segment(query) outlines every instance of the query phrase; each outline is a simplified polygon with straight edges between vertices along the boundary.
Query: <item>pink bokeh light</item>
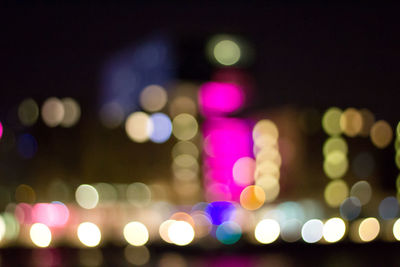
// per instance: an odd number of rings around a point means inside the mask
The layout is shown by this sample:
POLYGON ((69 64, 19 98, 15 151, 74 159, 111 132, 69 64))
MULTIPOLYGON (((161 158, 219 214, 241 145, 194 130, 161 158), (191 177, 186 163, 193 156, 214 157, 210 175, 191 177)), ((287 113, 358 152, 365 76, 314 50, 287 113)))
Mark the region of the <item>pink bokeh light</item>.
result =
POLYGON ((65 225, 68 221, 69 217, 69 211, 67 206, 62 203, 58 202, 51 203, 39 203, 34 205, 32 211, 32 221, 35 223, 42 223, 50 227, 61 227, 65 225))
POLYGON ((199 95, 199 105, 201 113, 206 117, 215 116, 220 116, 229 114, 236 111, 244 105, 245 97, 242 88, 237 85, 229 83, 215 82, 208 82, 203 84, 200 88, 199 95))

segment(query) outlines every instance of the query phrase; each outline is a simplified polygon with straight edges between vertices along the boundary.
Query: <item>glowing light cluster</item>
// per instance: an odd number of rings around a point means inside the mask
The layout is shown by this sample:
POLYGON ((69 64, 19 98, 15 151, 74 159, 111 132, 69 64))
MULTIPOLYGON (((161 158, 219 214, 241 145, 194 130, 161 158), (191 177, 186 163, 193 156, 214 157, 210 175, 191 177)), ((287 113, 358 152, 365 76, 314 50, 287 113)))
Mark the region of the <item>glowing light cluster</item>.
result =
POLYGON ((191 243, 195 236, 195 232, 194 227, 196 226, 195 221, 192 216, 184 212, 177 212, 172 215, 169 220, 164 221, 159 228, 159 233, 161 238, 168 243, 171 243, 180 246, 185 246, 191 243))
MULTIPOLYGON (((44 122, 48 127, 55 127, 59 125, 66 127, 70 127, 74 125, 79 121, 81 114, 80 106, 77 101, 72 98, 67 98, 59 99, 55 97, 51 97, 46 100, 43 104, 41 110, 41 115, 44 122)), ((20 116, 21 122, 27 120, 27 115, 22 115, 25 114, 22 110, 26 110, 26 101, 21 108, 20 116), (24 119, 21 118, 24 117, 24 119)), ((29 106, 33 110, 33 105, 32 101, 29 106)), ((30 120, 33 121, 33 114, 30 120)))
POLYGON ((205 149, 203 164, 205 178, 206 200, 211 201, 232 200, 239 201, 240 194, 245 186, 235 183, 233 176, 233 168, 238 159, 251 156, 251 149, 252 145, 251 138, 251 130, 250 125, 247 121, 233 118, 208 118, 203 125, 204 143, 204 151, 205 149))
MULTIPOLYGON (((280 176, 280 167, 282 161, 278 146, 279 131, 275 123, 267 119, 258 121, 253 129, 252 135, 254 144, 254 152, 256 160, 254 175, 255 179, 255 185, 263 190, 265 195, 263 202, 271 202, 275 200, 279 194, 280 188, 279 182, 280 176)), ((263 197, 259 193, 261 197, 260 201, 263 197)))
POLYGON ((44 224, 50 227, 62 227, 68 222, 70 213, 67 207, 63 203, 59 202, 54 202, 52 203, 38 203, 33 206, 32 211, 32 221, 44 224))

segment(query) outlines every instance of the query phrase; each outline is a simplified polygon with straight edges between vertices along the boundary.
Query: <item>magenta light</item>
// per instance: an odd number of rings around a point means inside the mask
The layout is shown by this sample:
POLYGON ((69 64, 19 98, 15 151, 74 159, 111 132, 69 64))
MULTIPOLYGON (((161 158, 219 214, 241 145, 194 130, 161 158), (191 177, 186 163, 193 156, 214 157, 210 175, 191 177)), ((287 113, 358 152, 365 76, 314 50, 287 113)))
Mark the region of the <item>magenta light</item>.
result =
POLYGON ((244 103, 244 94, 242 88, 234 84, 229 83, 215 82, 208 82, 203 84, 200 88, 199 95, 199 105, 201 113, 206 117, 213 116, 219 116, 226 115, 235 111, 242 107, 244 103))
POLYGON ((205 177, 204 181, 206 190, 206 199, 209 201, 239 201, 240 194, 245 185, 239 185, 233 180, 232 170, 234 165, 237 160, 243 157, 248 157, 252 156, 252 149, 253 145, 251 137, 251 123, 247 120, 232 118, 210 118, 204 122, 203 126, 204 144, 204 160, 203 165, 205 177))
POLYGON ((0 140, 2 138, 3 134, 3 126, 1 122, 0 123, 0 140))

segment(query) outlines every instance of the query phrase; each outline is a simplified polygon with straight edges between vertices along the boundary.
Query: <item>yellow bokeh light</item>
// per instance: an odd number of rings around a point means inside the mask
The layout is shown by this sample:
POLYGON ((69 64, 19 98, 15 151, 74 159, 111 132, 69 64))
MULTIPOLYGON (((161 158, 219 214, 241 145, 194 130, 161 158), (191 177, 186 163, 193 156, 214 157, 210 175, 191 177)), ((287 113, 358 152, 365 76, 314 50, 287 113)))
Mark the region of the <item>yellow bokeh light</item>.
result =
POLYGON ((370 137, 373 144, 377 147, 382 149, 388 146, 392 140, 393 136, 393 131, 391 127, 386 121, 382 120, 375 122, 371 129, 370 133, 370 137))
POLYGON ((347 108, 342 114, 340 118, 340 125, 341 129, 347 136, 354 137, 360 133, 362 129, 363 122, 362 119, 363 119, 361 113, 357 110, 353 108, 347 108))
POLYGON ((24 126, 29 126, 34 125, 37 120, 39 116, 39 109, 37 103, 31 98, 29 98, 22 101, 18 108, 18 116, 21 122, 24 126))
POLYGON ((64 98, 63 97, 62 102, 64 109, 64 115, 60 125, 64 127, 71 127, 76 124, 79 120, 81 115, 81 110, 79 105, 77 101, 72 98, 64 98))
POLYGON ((139 222, 129 222, 124 228, 123 233, 124 237, 128 243, 134 246, 142 246, 147 243, 147 242, 149 238, 149 234, 147 229, 145 225, 139 222))
POLYGON ((394 224, 393 227, 393 236, 394 236, 396 240, 400 241, 400 219, 397 219, 394 224))
POLYGON ((6 225, 5 221, 1 215, 0 216, 0 242, 2 241, 6 233, 6 225))
POLYGON ((30 237, 32 241, 36 246, 41 247, 48 247, 50 244, 52 239, 52 235, 50 229, 45 225, 41 223, 36 223, 31 226, 30 231, 30 237))
POLYGON ((259 208, 264 204, 266 196, 264 191, 263 188, 257 185, 251 185, 243 189, 240 196, 240 203, 242 207, 248 210, 255 210, 259 208))
POLYGON ((34 203, 36 199, 36 195, 35 192, 32 187, 28 186, 30 185, 21 184, 16 188, 15 195, 15 199, 17 202, 34 203))
POLYGON ((150 118, 147 113, 141 112, 134 112, 126 119, 125 128, 127 134, 130 139, 136 142, 142 143, 148 140, 153 131, 153 127, 154 127, 150 118))
POLYGON ((140 95, 140 103, 143 109, 149 112, 155 112, 160 110, 164 107, 167 102, 167 94, 166 90, 162 87, 158 85, 149 85, 143 89, 140 95))
POLYGON ((41 112, 42 118, 45 124, 49 127, 55 127, 59 125, 62 121, 64 117, 65 112, 63 102, 57 98, 53 97, 51 97, 46 100, 42 106, 41 112))
POLYGON ((346 155, 342 152, 338 150, 335 150, 327 155, 324 161, 323 167, 325 174, 329 177, 333 179, 343 177, 347 171, 348 169, 348 161, 346 155))
POLYGON ((337 150, 343 153, 343 154, 347 154, 348 152, 348 147, 347 143, 345 139, 341 137, 329 137, 325 142, 323 146, 323 155, 326 157, 331 153, 336 150, 337 150))
POLYGON ((173 158, 175 158, 180 155, 183 154, 187 154, 192 156, 197 159, 199 155, 199 150, 195 144, 191 142, 187 141, 179 141, 173 146, 172 151, 171 153, 173 158))
POLYGON ((279 182, 276 177, 268 175, 266 175, 259 177, 255 182, 255 184, 263 189, 265 194, 265 202, 271 202, 275 200, 278 196, 280 191, 280 187, 279 182))
POLYGON ((184 246, 190 244, 194 238, 195 233, 193 228, 192 225, 185 221, 173 221, 169 227, 168 228, 168 236, 171 242, 179 246, 184 246))
POLYGON ((342 114, 342 110, 336 107, 330 107, 324 114, 322 120, 322 126, 325 132, 329 135, 339 135, 341 132, 340 121, 342 114))
POLYGON ((151 191, 147 185, 143 183, 137 182, 131 184, 127 187, 126 194, 128 202, 132 204, 137 207, 144 207, 150 204, 151 200, 151 191))
POLYGON ((330 243, 333 243, 338 241, 343 238, 344 235, 346 231, 346 226, 344 222, 341 218, 332 218, 325 222, 323 229, 323 236, 326 241, 330 243))
POLYGON ((173 120, 173 135, 178 139, 183 141, 187 141, 193 138, 197 134, 198 130, 198 124, 195 118, 191 115, 186 113, 184 113, 177 115, 173 120))
POLYGON ((264 219, 257 224, 254 234, 257 241, 263 244, 268 244, 273 242, 279 237, 280 233, 280 227, 278 222, 272 219, 264 219))
POLYGON ((192 155, 186 154, 181 154, 174 158, 173 163, 174 168, 185 168, 190 169, 197 172, 197 171, 199 167, 197 160, 192 155))
POLYGON ((88 247, 94 247, 98 245, 100 243, 101 239, 101 232, 97 225, 93 223, 89 222, 84 222, 79 225, 77 231, 78 238, 82 244, 88 247))
POLYGON ((279 136, 279 132, 277 127, 275 123, 270 120, 265 119, 257 122, 253 129, 253 130, 252 134, 255 145, 259 147, 272 146, 276 144, 279 136))
POLYGON ((324 193, 324 197, 327 204, 331 207, 339 207, 342 202, 348 197, 349 191, 347 184, 342 180, 334 180, 329 183, 326 187, 324 193))
POLYGON ((360 113, 362 117, 362 128, 360 132, 360 135, 364 137, 366 137, 369 135, 371 127, 372 127, 375 121, 375 118, 372 112, 367 109, 362 109, 361 108, 360 113))
POLYGON ((191 98, 186 96, 176 96, 178 97, 174 98, 169 106, 170 116, 174 117, 182 113, 186 113, 195 116, 197 112, 197 109, 195 101, 191 98))
POLYGON ((95 187, 85 184, 81 184, 77 189, 75 193, 75 197, 78 204, 82 207, 86 209, 92 209, 96 207, 98 203, 99 199, 99 196, 97 191, 95 187))
POLYGON ((280 176, 280 171, 279 166, 275 163, 271 161, 266 160, 257 164, 255 171, 255 176, 257 180, 260 176, 269 175, 277 178, 278 180, 280 176))
POLYGON ((236 64, 239 60, 241 56, 241 51, 239 46, 235 41, 226 39, 227 40, 222 40, 220 41, 214 46, 213 53, 215 60, 220 64, 228 66, 236 64))
POLYGON ((280 167, 282 163, 282 159, 280 154, 278 150, 272 147, 264 147, 256 153, 256 160, 257 164, 267 161, 269 161, 273 162, 276 166, 280 167))
POLYGON ((380 230, 380 226, 379 222, 376 218, 370 217, 371 218, 367 218, 362 221, 361 222, 359 226, 358 233, 361 240, 365 242, 369 242, 375 239, 378 235, 380 230))

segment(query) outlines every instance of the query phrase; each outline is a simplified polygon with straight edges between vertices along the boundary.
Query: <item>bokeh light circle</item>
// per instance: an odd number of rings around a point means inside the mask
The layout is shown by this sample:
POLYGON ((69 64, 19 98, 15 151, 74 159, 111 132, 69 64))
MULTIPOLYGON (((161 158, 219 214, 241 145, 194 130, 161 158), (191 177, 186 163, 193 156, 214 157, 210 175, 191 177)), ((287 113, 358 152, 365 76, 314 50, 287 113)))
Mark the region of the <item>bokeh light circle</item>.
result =
POLYGON ((344 235, 346 231, 346 226, 344 221, 340 218, 332 218, 325 222, 325 223, 323 227, 323 236, 324 238, 327 242, 332 243, 336 242, 343 238, 344 235))
POLYGON ((173 221, 169 227, 168 230, 168 236, 172 243, 173 243, 179 246, 184 246, 190 244, 194 238, 195 234, 192 225, 185 221, 173 221))
POLYGON ((382 120, 376 122, 375 123, 372 127, 370 133, 370 137, 373 144, 377 147, 381 149, 382 149, 388 146, 392 140, 393 136, 393 131, 391 127, 386 121, 382 120))
POLYGON ((379 221, 375 218, 371 217, 365 219, 360 222, 358 233, 361 240, 361 241, 365 242, 369 242, 375 239, 378 235, 380 230, 380 226, 379 221))
POLYGON ((49 127, 55 127, 59 125, 62 121, 64 117, 65 112, 63 102, 57 98, 53 97, 51 97, 46 100, 42 106, 41 111, 42 118, 45 124, 49 127))
POLYGON ((264 219, 258 223, 255 229, 255 237, 257 241, 263 244, 268 244, 273 242, 279 237, 280 231, 280 227, 278 222, 272 219, 264 219))
POLYGON ((166 90, 162 87, 158 85, 150 85, 146 87, 145 87, 140 94, 140 103, 143 109, 149 112, 153 112, 161 110, 166 104, 168 99, 166 90))
POLYGON ((255 185, 250 185, 252 186, 248 186, 244 189, 243 190, 240 195, 240 203, 242 207, 248 210, 255 210, 259 208, 264 204, 265 200, 265 193, 263 189, 259 186, 255 185))
POLYGON ((256 165, 255 160, 249 157, 242 157, 237 160, 234 164, 232 172, 233 172, 233 178, 235 182, 239 185, 248 185, 254 182, 254 178, 255 170, 256 165))
POLYGON ((195 118, 191 115, 186 113, 184 113, 177 115, 173 120, 172 125, 173 123, 173 129, 172 131, 174 136, 178 139, 183 141, 187 141, 193 138, 197 134, 198 130, 198 124, 195 118))
POLYGON ((18 108, 18 116, 20 121, 22 125, 26 126, 30 126, 36 123, 37 120, 39 116, 39 108, 36 102, 36 101, 31 98, 30 98, 23 100, 20 104, 18 108))
POLYGON ((325 132, 329 135, 339 135, 342 131, 340 125, 340 121, 342 114, 342 110, 336 107, 330 107, 324 114, 322 118, 322 126, 325 132))
POLYGON ((154 127, 150 118, 147 113, 141 112, 133 112, 126 120, 125 125, 125 129, 127 134, 130 139, 136 142, 141 143, 147 141, 150 137, 153 131, 153 127, 154 127))
POLYGON ((149 238, 149 234, 147 229, 145 225, 139 222, 131 222, 126 225, 125 226, 123 230, 123 234, 126 241, 130 244, 134 246, 142 246, 147 243, 147 242, 149 238))
POLYGON ((304 224, 302 228, 301 233, 303 240, 307 243, 315 243, 319 241, 323 236, 323 224, 321 220, 315 219, 311 219, 304 224))
POLYGON ((239 61, 241 55, 241 51, 239 46, 235 41, 227 39, 219 41, 214 47, 213 52, 213 53, 215 60, 219 63, 228 66, 233 65, 239 61))
POLYGON ((324 197, 327 204, 331 207, 339 207, 342 202, 346 199, 349 193, 349 190, 347 184, 342 180, 334 180, 329 183, 326 187, 324 193, 324 197))
POLYGON ((216 236, 219 241, 224 244, 229 245, 236 243, 240 238, 242 234, 242 232, 241 227, 235 222, 231 221, 227 221, 218 226, 218 227, 216 231, 216 236))
POLYGON ((99 199, 99 196, 97 191, 95 187, 85 184, 81 184, 77 189, 75 193, 75 197, 78 204, 82 207, 86 209, 92 209, 96 207, 98 203, 99 199))
POLYGON ((77 233, 78 237, 82 244, 83 244, 88 247, 94 247, 98 245, 100 243, 101 239, 101 232, 97 225, 93 223, 89 222, 84 222, 78 225, 77 233))
POLYGON ((162 113, 155 113, 150 116, 150 120, 151 120, 153 126, 153 130, 151 134, 150 135, 150 140, 156 143, 163 143, 167 141, 170 137, 172 132, 172 124, 170 119, 166 114, 162 113))
POLYGON ((32 241, 36 246, 41 247, 48 247, 50 244, 52 239, 52 235, 50 229, 44 224, 40 223, 36 223, 31 226, 30 231, 30 237, 32 241))

